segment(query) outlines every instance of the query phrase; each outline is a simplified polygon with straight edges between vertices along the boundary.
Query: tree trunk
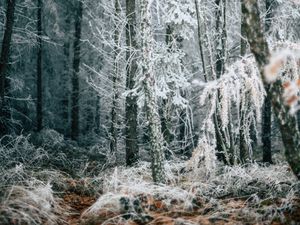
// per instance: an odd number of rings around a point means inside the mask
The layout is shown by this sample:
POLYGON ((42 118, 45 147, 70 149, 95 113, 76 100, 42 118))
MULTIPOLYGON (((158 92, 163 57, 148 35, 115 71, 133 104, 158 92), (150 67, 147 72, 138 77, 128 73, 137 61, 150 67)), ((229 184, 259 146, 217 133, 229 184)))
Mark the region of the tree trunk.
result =
MULTIPOLYGON (((248 122, 246 117, 245 119, 246 114, 251 106, 250 106, 248 102, 244 105, 244 109, 241 102, 240 107, 241 113, 240 120, 239 136, 240 142, 240 155, 239 159, 241 163, 246 163, 247 160, 251 160, 250 151, 250 146, 251 148, 255 147, 256 139, 255 125, 255 121, 251 121, 250 130, 250 138, 252 143, 251 146, 248 145, 247 141, 247 137, 245 133, 246 126, 247 122, 248 122)), ((241 19, 241 40, 240 53, 243 58, 246 54, 247 50, 246 31, 246 29, 245 5, 243 1, 244 0, 241 0, 241 14, 242 12, 241 19)), ((246 97, 247 99, 250 93, 249 94, 248 92, 246 97)))
POLYGON ((61 103, 62 109, 61 113, 62 121, 61 130, 65 135, 69 135, 69 104, 70 90, 69 86, 70 80, 70 36, 69 34, 71 30, 71 22, 70 13, 67 8, 67 13, 65 21, 66 30, 65 31, 64 44, 63 48, 64 58, 64 70, 62 73, 61 82, 61 86, 63 91, 62 94, 61 103))
POLYGON ((36 113, 37 131, 41 131, 43 127, 43 100, 42 89, 43 91, 42 84, 42 0, 38 0, 37 19, 37 40, 38 44, 37 63, 37 96, 36 113))
POLYGON ((2 43, 1 55, 0 60, 0 136, 2 136, 7 133, 7 129, 8 129, 7 125, 10 115, 10 110, 6 100, 5 97, 8 91, 7 79, 6 77, 7 69, 9 62, 10 49, 13 30, 14 19, 15 5, 15 0, 7 0, 6 21, 4 35, 2 43))
MULTIPOLYGON (((263 154, 263 162, 270 163, 272 163, 271 139, 272 131, 271 133, 272 121, 272 109, 271 97, 272 99, 271 93, 271 89, 270 85, 266 85, 265 88, 267 95, 265 99, 263 108, 262 127, 262 134, 263 154)), ((265 30, 267 34, 270 29, 273 15, 272 10, 273 12, 273 6, 274 0, 266 0, 266 11, 265 30)))
POLYGON ((101 135, 101 114, 100 110, 101 110, 100 106, 101 104, 101 100, 100 96, 98 96, 96 97, 95 106, 96 104, 95 108, 96 106, 95 115, 95 121, 96 125, 95 132, 96 134, 101 135))
MULTIPOLYGON (((120 43, 119 42, 120 35, 119 28, 118 23, 119 25, 119 21, 115 21, 116 27, 115 25, 114 38, 114 69, 114 74, 112 78, 113 88, 113 97, 111 113, 111 121, 110 136, 111 134, 110 150, 112 153, 116 153, 117 149, 118 139, 118 127, 119 121, 117 112, 119 107, 118 103, 120 95, 119 91, 120 79, 119 69, 118 56, 120 52, 119 47, 120 43)), ((115 18, 119 17, 121 11, 120 4, 119 0, 115 0, 115 18)))
MULTIPOLYGON (((126 88, 128 92, 133 89, 135 85, 135 80, 137 69, 137 53, 136 53, 138 46, 136 38, 136 4, 135 0, 126 0, 126 15, 127 19, 126 34, 126 44, 128 48, 126 55, 127 66, 126 69, 127 76, 126 83, 126 88)), ((125 128, 126 160, 126 165, 130 166, 137 162, 139 157, 138 138, 137 125, 138 127, 137 120, 138 114, 137 107, 137 97, 132 95, 126 96, 125 111, 125 122, 126 126, 125 128)))
POLYGON ((216 70, 217 78, 220 78, 223 73, 224 75, 225 69, 226 48, 227 35, 226 28, 226 0, 215 0, 216 8, 216 19, 217 17, 216 26, 217 37, 216 50, 217 53, 216 58, 216 70))
POLYGON ((206 66, 204 56, 203 49, 202 38, 201 31, 200 14, 200 10, 198 0, 195 0, 195 4, 197 20, 197 24, 198 38, 199 49, 201 61, 203 74, 205 82, 207 82, 208 81, 206 71, 206 66))
MULTIPOLYGON (((162 100, 161 104, 159 108, 159 112, 161 123, 162 132, 164 139, 165 152, 165 156, 168 160, 171 156, 169 147, 173 139, 173 136, 171 131, 172 125, 171 116, 171 112, 169 103, 169 99, 162 99, 162 100)), ((173 50, 173 42, 175 41, 174 34, 174 29, 171 25, 167 25, 166 30, 166 36, 165 41, 168 48, 168 52, 172 52, 173 50)), ((168 96, 168 98, 170 97, 172 96, 168 96)))
MULTIPOLYGON (((217 35, 216 40, 216 65, 215 63, 216 78, 219 79, 223 75, 225 71, 226 51, 227 32, 226 29, 226 0, 215 0, 216 10, 216 31, 217 35)), ((226 133, 232 129, 228 127, 226 132, 222 127, 222 123, 220 115, 220 95, 218 90, 218 94, 217 105, 216 110, 214 118, 214 122, 216 131, 217 153, 217 157, 225 163, 230 165, 234 164, 233 143, 226 143, 226 133)), ((228 135, 231 136, 231 134, 228 135)))
POLYGON ((241 56, 245 56, 247 51, 247 47, 246 32, 246 17, 245 12, 246 14, 245 10, 246 10, 244 1, 242 0, 241 1, 241 39, 240 52, 241 56))
POLYGON ((72 93, 71 114, 71 137, 73 140, 77 140, 79 135, 79 94, 80 90, 79 83, 80 58, 81 27, 83 8, 82 0, 79 0, 78 3, 76 16, 75 20, 75 24, 74 45, 74 51, 73 66, 72 87, 72 93))
MULTIPOLYGON (((282 83, 279 79, 275 83, 271 84, 271 91, 272 105, 276 116, 280 125, 280 129, 285 150, 285 155, 288 162, 292 170, 299 180, 300 178, 300 134, 297 125, 296 116, 289 114, 289 108, 284 104, 282 83)), ((246 25, 246 32, 248 40, 250 45, 250 49, 253 54, 255 58, 263 80, 265 86, 269 85, 265 79, 264 72, 264 67, 269 64, 270 54, 268 47, 261 25, 260 16, 257 0, 243 0, 245 5, 245 12, 247 24, 246 25)))
POLYGON ((151 152, 151 161, 152 173, 153 179, 155 183, 164 183, 165 181, 164 161, 163 146, 163 139, 161 131, 160 119, 158 114, 157 99, 155 93, 155 80, 152 61, 153 59, 153 37, 151 27, 151 12, 149 0, 141 0, 141 20, 142 26, 141 30, 142 38, 142 64, 143 84, 145 95, 145 99, 146 115, 148 124, 150 140, 151 152))

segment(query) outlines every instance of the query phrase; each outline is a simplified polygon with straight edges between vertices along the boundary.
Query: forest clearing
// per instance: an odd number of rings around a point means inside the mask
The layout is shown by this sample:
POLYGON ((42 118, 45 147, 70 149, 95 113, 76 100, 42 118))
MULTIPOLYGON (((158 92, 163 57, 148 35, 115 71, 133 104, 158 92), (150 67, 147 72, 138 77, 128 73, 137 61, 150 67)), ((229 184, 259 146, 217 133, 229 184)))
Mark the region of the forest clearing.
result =
POLYGON ((300 6, 299 0, 63 0, 0 0, 0 225, 205 225, 300 225, 300 6))

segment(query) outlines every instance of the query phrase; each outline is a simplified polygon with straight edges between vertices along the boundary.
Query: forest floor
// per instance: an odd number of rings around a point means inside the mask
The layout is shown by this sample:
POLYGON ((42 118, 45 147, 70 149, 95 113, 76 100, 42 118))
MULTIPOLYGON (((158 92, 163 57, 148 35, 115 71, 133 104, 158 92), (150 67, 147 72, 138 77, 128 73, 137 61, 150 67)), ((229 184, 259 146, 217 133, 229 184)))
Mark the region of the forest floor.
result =
MULTIPOLYGON (((105 209, 101 210, 95 215, 87 221, 82 220, 83 213, 95 203, 97 199, 95 196, 83 195, 72 191, 70 192, 66 192, 63 196, 62 208, 69 212, 65 221, 70 225, 76 225, 87 224, 92 225, 109 224, 132 225, 148 224, 157 225, 190 225, 194 224, 209 225, 217 224, 221 225, 225 224, 230 225, 241 224, 268 224, 275 225, 300 224, 300 198, 293 199, 293 209, 283 211, 284 221, 279 218, 274 218, 270 221, 260 221, 262 222, 253 221, 252 218, 246 215, 250 213, 248 206, 249 196, 230 198, 219 199, 218 204, 225 208, 226 212, 216 209, 209 203, 205 203, 205 200, 201 199, 194 200, 194 207, 188 210, 180 209, 180 204, 176 205, 179 202, 173 201, 173 210, 169 210, 167 206, 162 200, 154 199, 153 196, 143 196, 146 201, 142 205, 143 215, 139 215, 127 213, 118 213, 105 209), (242 211, 248 211, 246 213, 242 211)), ((262 205, 267 206, 275 206, 280 209, 284 200, 279 198, 274 199, 268 199, 263 202, 262 205)), ((73 183, 77 183, 74 179, 73 183)), ((253 208, 253 213, 256 211, 253 208)))
POLYGON ((256 163, 240 166, 234 166, 216 165, 209 160, 196 161, 192 158, 188 161, 174 159, 165 163, 165 169, 167 184, 163 185, 156 185, 152 183, 150 163, 142 161, 135 167, 126 167, 114 164, 110 155, 105 155, 105 150, 99 147, 86 148, 82 149, 72 143, 66 143, 53 131, 44 134, 43 147, 36 147, 28 137, 21 136, 7 141, 5 145, 0 143, 0 225, 97 225, 111 225, 115 224, 124 225, 140 225, 144 224, 155 225, 193 225, 200 224, 209 225, 216 224, 241 225, 248 224, 295 225, 300 224, 300 183, 294 176, 288 166, 279 159, 275 165, 261 165, 256 163))

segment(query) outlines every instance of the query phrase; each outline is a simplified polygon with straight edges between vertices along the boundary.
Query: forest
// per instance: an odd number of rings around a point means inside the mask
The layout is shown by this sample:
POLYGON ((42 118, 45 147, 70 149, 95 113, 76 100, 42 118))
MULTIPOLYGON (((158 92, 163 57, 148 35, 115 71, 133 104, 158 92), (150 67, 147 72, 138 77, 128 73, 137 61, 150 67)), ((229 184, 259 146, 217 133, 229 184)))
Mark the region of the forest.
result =
POLYGON ((268 225, 298 225, 300 221, 300 0, 0 0, 0 225, 198 225, 268 225))

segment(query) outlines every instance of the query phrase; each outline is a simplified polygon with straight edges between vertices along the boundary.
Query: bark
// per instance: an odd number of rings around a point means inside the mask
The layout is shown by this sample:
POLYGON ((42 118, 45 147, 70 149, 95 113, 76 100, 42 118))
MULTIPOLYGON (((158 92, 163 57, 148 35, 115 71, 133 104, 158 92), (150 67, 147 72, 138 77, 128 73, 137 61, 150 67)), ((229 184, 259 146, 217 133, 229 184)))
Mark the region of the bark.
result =
POLYGON ((178 140, 180 144, 181 152, 182 155, 186 156, 190 156, 190 152, 187 145, 186 140, 186 134, 187 129, 186 120, 187 116, 185 108, 180 111, 179 119, 178 130, 178 140))
MULTIPOLYGON (((173 136, 171 130, 172 126, 171 115, 171 111, 169 103, 169 99, 163 99, 159 111, 161 122, 162 133, 164 138, 165 150, 166 148, 165 155, 168 160, 170 158, 170 154, 169 147, 173 139, 173 136)), ((173 50, 173 45, 176 38, 174 36, 174 28, 170 25, 168 25, 166 29, 166 37, 165 41, 168 48, 168 52, 172 52, 173 50)), ((167 96, 170 97, 172 96, 167 96)))
POLYGON ((101 135, 101 129, 100 131, 101 123, 101 119, 100 110, 101 100, 100 96, 98 96, 96 97, 95 106, 96 104, 95 109, 96 107, 95 114, 95 120, 96 126, 95 130, 96 134, 101 135))
MULTIPOLYGON (((240 154, 239 159, 240 163, 247 163, 245 162, 251 160, 250 151, 250 147, 255 148, 255 146, 256 140, 255 123, 256 122, 252 121, 249 129, 250 129, 250 138, 252 143, 251 146, 248 145, 247 140, 248 136, 247 138, 245 131, 246 125, 248 122, 246 117, 245 117, 251 106, 250 106, 248 102, 247 102, 245 106, 243 107, 241 102, 240 107, 241 111, 240 124, 239 132, 240 148, 240 154)), ((241 14, 242 12, 241 19, 241 40, 240 53, 243 58, 246 55, 247 49, 246 32, 246 28, 245 5, 243 1, 244 0, 241 0, 241 14)), ((247 93, 246 99, 248 97, 250 93, 247 93)))
MULTIPOLYGON (((263 162, 270 163, 272 163, 271 139, 272 131, 271 133, 272 121, 272 107, 271 98, 272 98, 270 85, 266 85, 265 88, 267 95, 265 99, 263 108, 262 127, 262 134, 263 154, 263 162)), ((272 14, 273 8, 273 4, 274 0, 266 0, 266 8, 267 14, 266 12, 265 29, 265 30, 267 34, 270 29, 271 25, 272 21, 271 21, 273 16, 272 14)))
POLYGON ((153 71, 153 65, 151 61, 153 58, 153 37, 151 27, 151 13, 149 0, 141 0, 141 11, 142 21, 141 19, 142 27, 141 31, 142 37, 142 71, 144 79, 143 80, 143 84, 145 95, 146 118, 147 118, 149 133, 150 143, 151 151, 150 149, 151 157, 152 176, 155 183, 165 183, 164 159, 163 148, 163 139, 162 135, 161 130, 160 120, 158 112, 157 101, 155 94, 155 79, 153 71))
POLYGON ((245 56, 247 51, 247 47, 246 32, 246 19, 245 12, 246 14, 245 10, 246 10, 244 1, 242 0, 241 1, 241 47, 240 52, 241 56, 245 56))
POLYGON ((43 93, 42 82, 42 33, 42 0, 38 0, 37 19, 37 40, 38 44, 37 63, 37 98, 36 111, 36 115, 37 131, 41 131, 43 127, 43 96, 42 91, 43 93))
MULTIPOLYGON (((217 34, 216 41, 216 65, 215 63, 216 78, 219 79, 223 75, 225 71, 226 51, 227 34, 226 25, 226 0, 215 0, 216 10, 216 30, 217 34)), ((216 131, 217 153, 218 159, 223 161, 227 164, 230 165, 234 164, 234 157, 233 148, 234 144, 232 142, 232 134, 230 133, 231 129, 230 125, 225 129, 222 128, 222 123, 220 115, 220 95, 218 91, 217 107, 214 118, 214 122, 216 131), (226 136, 230 136, 230 143, 227 143, 226 136)))
POLYGON ((73 65, 72 86, 72 92, 71 113, 71 137, 73 140, 77 140, 79 136, 79 94, 80 90, 79 83, 80 59, 80 54, 81 30, 81 26, 83 9, 83 5, 81 0, 79 0, 78 3, 76 16, 75 21, 74 47, 73 45, 74 51, 73 65))
POLYGON ((70 91, 69 87, 70 77, 70 38, 69 34, 71 30, 71 21, 70 14, 68 11, 65 20, 65 26, 66 28, 65 33, 63 50, 64 56, 64 70, 62 74, 61 80, 61 84, 63 92, 62 91, 63 95, 61 99, 62 111, 61 110, 62 124, 62 131, 65 135, 69 135, 69 101, 70 91))
POLYGON ((1 55, 0 60, 0 134, 1 136, 7 133, 8 128, 7 124, 10 117, 10 112, 8 104, 5 98, 8 92, 7 70, 7 68, 9 64, 9 59, 11 43, 12 36, 13 30, 14 20, 15 4, 16 4, 15 0, 7 0, 6 2, 7 6, 6 15, 6 22, 4 30, 4 35, 2 43, 1 55))
POLYGON ((268 163, 272 163, 272 150, 271 139, 272 131, 271 133, 272 121, 272 99, 271 86, 269 85, 265 85, 265 88, 267 95, 264 102, 262 120, 262 134, 263 154, 263 162, 268 163))
MULTIPOLYGON (((136 25, 136 4, 135 0, 126 0, 126 14, 127 18, 126 35, 126 44, 128 48, 126 55, 126 60, 128 64, 126 70, 127 77, 126 80, 126 88, 128 92, 133 89, 135 85, 135 80, 137 69, 137 57, 136 53, 138 46, 136 38, 136 33, 135 29, 136 25)), ((125 122, 126 126, 125 131, 126 157, 126 165, 130 166, 137 162, 139 157, 138 138, 137 125, 138 127, 137 120, 138 114, 137 107, 137 97, 133 95, 129 95, 126 97, 125 110, 125 122)))
POLYGON ((224 74, 225 70, 226 47, 227 34, 226 27, 226 0, 215 0, 216 6, 216 16, 217 20, 216 21, 216 27, 217 37, 216 50, 217 54, 216 55, 216 70, 217 78, 220 78, 221 75, 224 74))
POLYGON ((195 4, 197 20, 198 42, 200 55, 202 67, 204 79, 206 83, 208 81, 206 71, 206 66, 204 57, 203 48, 202 38, 201 31, 200 14, 200 10, 198 0, 195 0, 195 4))
MULTIPOLYGON (((120 85, 120 78, 119 69, 118 56, 120 52, 119 47, 119 39, 120 35, 119 28, 116 24, 114 36, 114 45, 115 43, 114 52, 114 74, 112 78, 113 88, 113 97, 111 113, 111 119, 110 136, 111 134, 110 150, 113 154, 117 151, 118 133, 118 126, 119 122, 118 118, 118 114, 117 112, 119 107, 118 104, 119 99, 120 95, 118 86, 120 85)), ((118 18, 121 11, 120 4, 119 0, 115 0, 115 17, 118 18)), ((117 23, 119 22, 114 22, 117 23)))
MULTIPOLYGON (((284 104, 283 95, 283 91, 282 82, 278 80, 271 85, 271 92, 272 104, 274 111, 274 113, 280 125, 280 129, 285 150, 285 155, 288 162, 292 170, 299 180, 300 178, 300 135, 297 126, 296 116, 289 114, 289 107, 284 104)), ((257 0, 244 0, 246 11, 245 15, 247 19, 246 32, 248 40, 250 45, 250 49, 253 54, 255 58, 262 77, 262 79, 266 87, 268 84, 264 77, 264 70, 265 66, 269 63, 270 54, 266 40, 261 26, 260 15, 257 0)))

